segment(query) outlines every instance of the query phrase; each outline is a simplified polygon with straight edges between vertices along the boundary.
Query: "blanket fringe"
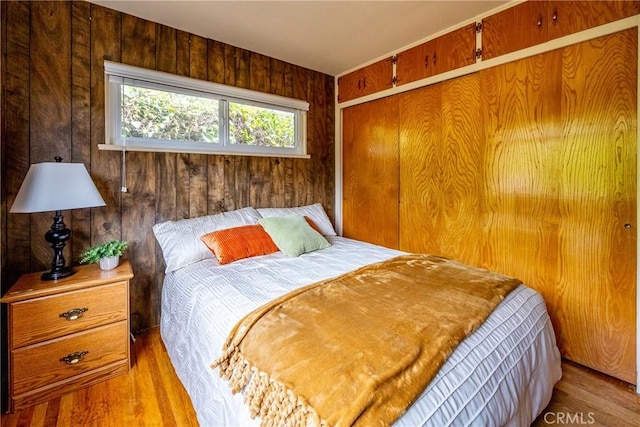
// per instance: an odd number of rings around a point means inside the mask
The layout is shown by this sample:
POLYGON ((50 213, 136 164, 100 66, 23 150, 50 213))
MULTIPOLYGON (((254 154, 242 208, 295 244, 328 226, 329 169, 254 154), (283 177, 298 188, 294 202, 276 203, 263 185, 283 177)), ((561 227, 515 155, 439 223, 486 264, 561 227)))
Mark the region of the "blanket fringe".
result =
POLYGON ((221 377, 228 380, 231 390, 235 394, 243 389, 245 403, 249 406, 251 418, 260 417, 262 427, 288 426, 292 427, 303 426, 327 426, 326 422, 319 417, 315 410, 285 386, 271 378, 265 373, 260 371, 244 358, 238 346, 234 345, 226 348, 221 357, 213 363, 212 368, 219 368, 221 377))

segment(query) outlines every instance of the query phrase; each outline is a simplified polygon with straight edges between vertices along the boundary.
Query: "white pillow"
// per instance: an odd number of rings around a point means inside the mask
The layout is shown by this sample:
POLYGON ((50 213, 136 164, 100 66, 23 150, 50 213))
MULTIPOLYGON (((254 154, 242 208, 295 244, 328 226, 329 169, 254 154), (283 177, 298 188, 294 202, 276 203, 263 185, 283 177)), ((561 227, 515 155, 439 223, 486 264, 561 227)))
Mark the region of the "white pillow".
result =
POLYGON ((175 221, 167 221, 153 226, 153 231, 162 250, 166 265, 166 273, 173 271, 204 259, 211 258, 215 259, 214 255, 200 239, 202 235, 218 230, 245 225, 257 224, 261 217, 259 213, 252 207, 246 207, 238 210, 211 215, 175 221))
POLYGON ((322 235, 336 236, 336 233, 328 216, 320 203, 301 207, 283 208, 258 208, 257 210, 263 217, 286 216, 295 214, 299 215, 308 216, 316 225, 319 229, 322 235))

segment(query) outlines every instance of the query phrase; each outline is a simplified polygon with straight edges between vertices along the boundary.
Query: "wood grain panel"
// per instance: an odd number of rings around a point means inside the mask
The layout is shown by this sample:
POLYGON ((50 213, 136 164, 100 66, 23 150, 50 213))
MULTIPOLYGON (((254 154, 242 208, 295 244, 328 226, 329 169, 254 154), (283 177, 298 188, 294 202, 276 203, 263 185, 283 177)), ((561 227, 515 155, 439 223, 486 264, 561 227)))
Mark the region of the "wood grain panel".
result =
POLYGON ((190 62, 189 58, 190 52, 190 37, 189 33, 180 30, 176 30, 176 74, 182 76, 189 76, 189 72, 190 62))
MULTIPOLYGON (((234 205, 236 209, 251 205, 249 186, 251 185, 252 175, 250 159, 246 156, 232 156, 234 165, 229 174, 229 186, 225 188, 225 195, 230 193, 230 197, 234 199, 234 205)), ((233 78, 233 85, 238 87, 249 88, 251 78, 250 74, 251 52, 247 50, 235 47, 234 60, 230 65, 233 69, 228 78, 233 78)))
POLYGON ((548 30, 549 39, 553 39, 608 23, 640 13, 640 1, 636 0, 590 1, 555 1, 553 0, 548 2, 547 10, 548 30))
POLYGON ((174 29, 165 25, 157 24, 155 32, 156 39, 155 42, 155 61, 157 70, 174 74, 177 74, 177 31, 174 29))
MULTIPOLYGON (((6 2, 0 4, 0 54, 2 58, 6 57, 7 23, 7 15, 6 2)), ((9 207, 7 206, 6 197, 7 199, 6 189, 4 183, 4 174, 0 171, 0 230, 6 230, 6 220, 9 207)), ((6 168, 6 141, 5 143, 6 128, 4 120, 3 112, 0 108, 0 167, 3 172, 6 168)), ((7 255, 7 245, 6 232, 0 236, 0 277, 4 276, 4 270, 6 269, 7 255)), ((5 65, 0 63, 0 96, 2 99, 6 98, 5 87, 6 89, 6 78, 5 65)), ((6 335, 6 331, 4 326, 0 326, 0 335, 6 335)), ((0 354, 4 354, 4 346, 0 341, 0 354)), ((5 319, 4 309, 0 309, 0 315, 3 320, 5 319)), ((5 291, 0 283, 0 293, 5 291)), ((4 365, 0 365, 3 373, 5 372, 4 365)), ((0 374, 0 378, 4 379, 4 374, 0 374)))
MULTIPOLYGON (((156 168, 156 187, 163 190, 157 191, 154 222, 158 223, 177 218, 177 153, 154 153, 154 161, 156 168)), ((155 44, 156 52, 156 70, 176 74, 178 67, 178 32, 174 29, 157 23, 155 44)), ((154 307, 160 307, 161 294, 164 277, 165 262, 159 245, 155 241, 155 263, 157 272, 154 276, 155 283, 150 292, 150 305, 154 307)))
POLYGON ((320 84, 316 89, 325 92, 325 103, 326 119, 325 126, 327 131, 326 138, 323 142, 326 157, 323 164, 325 171, 323 175, 325 182, 324 193, 316 195, 318 201, 321 201, 331 220, 335 217, 335 198, 327 196, 335 193, 335 178, 334 174, 335 164, 335 108, 334 104, 335 94, 335 78, 318 73, 324 78, 324 90, 320 84))
MULTIPOLYGON (((274 192, 274 187, 279 187, 282 183, 274 183, 273 166, 270 158, 252 157, 247 158, 250 174, 250 178, 248 188, 242 189, 248 192, 249 205, 257 207, 266 207, 271 205, 271 196, 274 192)), ((271 84, 270 79, 270 61, 268 57, 255 53, 251 53, 249 59, 249 89, 264 92, 269 90, 271 84)))
MULTIPOLYGON (((562 161, 559 154, 561 148, 560 97, 560 52, 520 60, 481 72, 485 139, 482 194, 484 206, 485 235, 482 245, 482 266, 519 278, 542 294, 548 306, 553 324, 557 327, 555 297, 558 268, 558 178, 562 161)), ((557 336, 563 332, 556 328, 557 336)))
POLYGON ((122 14, 122 63, 128 64, 145 68, 155 69, 156 65, 156 47, 155 43, 156 37, 156 25, 149 21, 127 14, 122 14))
POLYGON ((308 113, 308 121, 310 144, 310 148, 308 151, 311 157, 310 161, 312 169, 319 172, 313 176, 314 183, 312 187, 313 191, 312 199, 318 201, 322 201, 322 194, 326 191, 327 181, 334 178, 327 175, 326 170, 332 166, 329 163, 331 159, 327 149, 327 139, 330 131, 327 127, 327 101, 324 84, 324 76, 318 73, 312 73, 309 81, 314 98, 313 108, 308 113))
POLYGON ((636 231, 634 226, 636 218, 637 86, 637 28, 563 49, 562 62, 562 110, 563 132, 561 153, 563 164, 559 179, 559 192, 561 222, 558 232, 561 272, 556 293, 557 303, 562 309, 557 318, 563 332, 559 345, 568 358, 630 382, 636 381, 635 356, 636 231))
POLYGON ((399 104, 398 97, 389 97, 348 108, 343 110, 343 236, 398 249, 398 118, 399 104))
POLYGON ((190 72, 189 76, 193 78, 204 80, 208 80, 208 44, 207 39, 190 33, 189 40, 190 45, 189 56, 189 68, 190 72))
POLYGON ((480 81, 477 73, 456 79, 447 81, 442 84, 442 130, 441 137, 442 145, 439 188, 442 199, 440 212, 442 219, 440 238, 440 248, 444 253, 467 264, 478 265, 481 258, 476 246, 468 242, 478 242, 482 240, 481 192, 482 173, 482 152, 484 137, 482 129, 480 81))
MULTIPOLYGON (((233 210, 237 208, 235 194, 235 168, 236 156, 224 156, 224 209, 228 211, 233 210)), ((228 45, 224 45, 224 61, 225 65, 224 74, 224 84, 235 86, 235 75, 237 55, 235 47, 228 45)))
POLYGON ((433 85, 400 95, 399 106, 400 115, 399 150, 400 183, 399 190, 400 199, 399 216, 399 249, 419 253, 442 254, 437 237, 441 229, 442 194, 440 181, 442 173, 441 159, 443 148, 441 135, 442 125, 442 85, 433 85))
MULTIPOLYGON (((271 72, 271 82, 270 93, 291 98, 293 95, 293 84, 292 65, 276 59, 272 58, 270 66, 271 72)), ((292 203, 294 191, 293 184, 293 177, 294 159, 290 158, 282 158, 278 160, 280 169, 279 172, 282 176, 282 187, 278 193, 273 195, 274 197, 271 202, 272 205, 280 205, 289 207, 293 206, 292 203)))
POLYGON ((225 46, 223 43, 212 40, 208 40, 208 80, 217 83, 224 83, 225 75, 225 59, 224 52, 225 46))
MULTIPOLYGON (((220 156, 207 156, 207 214, 213 214, 225 211, 224 201, 225 197, 224 188, 224 157, 220 156)), ((218 83, 224 83, 225 59, 224 53, 225 47, 223 43, 211 40, 208 40, 208 80, 218 83)))
POLYGON ((483 19, 482 42, 482 59, 490 59, 508 53, 539 44, 547 41, 548 33, 547 4, 543 1, 527 1, 483 19))
MULTIPOLYGON (((30 144, 30 163, 52 162, 57 154, 66 162, 71 161, 71 94, 69 70, 71 66, 71 3, 67 2, 57 5, 52 2, 33 2, 31 6, 30 59, 30 119, 40 124, 36 127, 31 125, 29 135, 31 141, 41 141, 41 144, 30 144)), ((32 267, 41 270, 51 267, 52 249, 43 237, 31 240, 32 267)), ((37 236, 43 236, 50 229, 52 222, 52 212, 31 214, 31 227, 37 236)), ((73 230, 71 215, 64 212, 66 225, 73 230)), ((65 258, 70 259, 71 247, 67 246, 64 251, 65 258)))
MULTIPOLYGON (((72 2, 71 65, 71 161, 77 163, 84 163, 89 171, 91 163, 91 147, 89 143, 91 136, 90 91, 91 83, 90 44, 90 3, 81 1, 72 2)), ((70 244, 71 253, 76 257, 91 245, 91 209, 76 209, 69 212, 71 216, 73 227, 73 232, 70 244)))
POLYGON ((480 256, 476 246, 467 242, 482 242, 481 203, 482 155, 483 133, 481 128, 480 89, 479 76, 475 74, 404 94, 400 98, 400 249, 415 252, 424 252, 448 256, 470 264, 478 265, 480 256))
MULTIPOLYGON (((293 183, 294 189, 292 206, 301 206, 309 204, 313 199, 313 182, 312 163, 305 159, 293 159, 293 183)), ((312 93, 310 88, 309 77, 310 75, 309 70, 296 66, 293 70, 293 97, 299 99, 309 99, 312 93)), ((312 134, 309 130, 307 134, 309 138, 312 134)), ((311 145, 310 141, 307 141, 309 146, 311 145)))
MULTIPOLYGON (((195 217, 207 214, 207 156, 199 154, 189 154, 189 217, 195 217)), ((190 37, 190 49, 189 58, 190 64, 189 68, 190 72, 190 77, 205 80, 208 78, 208 44, 207 39, 191 34, 190 37)))
MULTIPOLYGON (((121 215, 123 226, 122 237, 130 244, 126 256, 136 267, 136 274, 132 280, 130 293, 131 303, 131 327, 134 331, 150 327, 144 321, 146 312, 159 310, 160 303, 156 293, 151 291, 156 285, 155 271, 156 253, 156 242, 151 232, 141 233, 140 230, 149 230, 156 222, 156 153, 140 152, 127 152, 126 157, 126 178, 128 191, 122 194, 122 211, 121 215), (142 313, 137 310, 146 308, 142 313)), ((145 68, 155 68, 156 40, 156 24, 133 16, 125 15, 122 20, 122 35, 123 45, 122 62, 145 68)))
POLYGON ((91 174, 95 184, 106 203, 106 206, 92 209, 92 227, 91 244, 97 244, 116 239, 122 239, 121 212, 121 166, 120 153, 109 151, 98 151, 98 144, 105 143, 104 82, 104 72, 103 65, 105 59, 120 63, 121 14, 115 11, 97 5, 91 4, 91 117, 91 174))
MULTIPOLYGON (((189 199, 190 195, 189 186, 189 155, 185 153, 178 153, 176 156, 176 178, 175 182, 176 202, 176 219, 183 219, 189 217, 189 199)), ((190 72, 190 37, 189 33, 183 31, 177 30, 176 57, 176 74, 188 77, 190 72)))
MULTIPOLYGON (((4 87, 2 112, 6 127, 2 142, 5 147, 6 166, 3 170, 3 185, 9 210, 11 206, 30 165, 29 132, 29 48, 30 4, 25 2, 6 2, 7 37, 6 42, 6 61, 3 65, 6 86, 4 87)), ((11 254, 11 259, 7 261, 9 266, 20 266, 20 268, 3 268, 2 290, 6 291, 22 272, 31 270, 31 238, 30 215, 8 214, 6 221, 6 230, 2 230, 7 240, 7 252, 11 254)))
POLYGON ((270 88, 270 59, 263 55, 255 53, 251 53, 249 63, 250 69, 249 76, 249 87, 250 89, 262 92, 268 92, 270 88))
POLYGON ((129 152, 127 156, 127 166, 126 170, 128 187, 128 192, 123 194, 121 219, 123 226, 122 238, 128 242, 127 257, 136 267, 136 274, 132 281, 130 295, 132 308, 131 313, 131 328, 135 331, 144 329, 150 326, 146 321, 148 313, 157 312, 161 306, 157 293, 152 292, 156 284, 156 241, 150 230, 156 222, 156 170, 155 153, 129 152), (141 230, 147 231, 142 234, 141 230))

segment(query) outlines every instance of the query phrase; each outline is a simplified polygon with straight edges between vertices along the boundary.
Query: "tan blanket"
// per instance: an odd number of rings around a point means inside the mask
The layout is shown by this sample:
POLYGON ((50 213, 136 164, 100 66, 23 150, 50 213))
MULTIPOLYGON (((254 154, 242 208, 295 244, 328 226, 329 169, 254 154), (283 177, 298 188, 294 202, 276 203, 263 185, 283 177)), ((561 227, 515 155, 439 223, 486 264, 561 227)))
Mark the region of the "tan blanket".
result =
POLYGON ((223 349, 223 355, 211 367, 220 367, 220 375, 229 380, 234 393, 243 389, 253 417, 260 416, 263 425, 389 425, 401 416, 426 387, 447 358, 462 340, 477 329, 508 293, 520 284, 518 280, 437 257, 425 255, 407 255, 364 267, 346 274, 298 289, 271 302, 249 314, 233 328, 223 349))

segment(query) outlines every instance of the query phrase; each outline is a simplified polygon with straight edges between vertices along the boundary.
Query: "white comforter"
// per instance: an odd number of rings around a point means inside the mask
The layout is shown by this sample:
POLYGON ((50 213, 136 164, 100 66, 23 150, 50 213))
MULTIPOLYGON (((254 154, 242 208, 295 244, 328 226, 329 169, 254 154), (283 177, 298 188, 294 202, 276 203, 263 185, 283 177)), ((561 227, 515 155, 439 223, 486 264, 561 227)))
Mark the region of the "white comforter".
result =
MULTIPOLYGON (((361 266, 393 257, 400 252, 340 237, 330 237, 333 247, 289 259, 281 253, 252 258, 221 266, 210 260, 204 260, 168 274, 165 279, 162 296, 161 334, 175 369, 191 398, 201 426, 239 426, 258 425, 259 421, 250 419, 241 395, 232 395, 227 385, 209 365, 219 357, 221 348, 230 330, 244 315, 272 299, 301 286, 341 274, 361 266)), ((508 296, 482 326, 457 348, 425 391, 396 424, 400 426, 462 426, 466 425, 489 426, 527 426, 541 412, 550 400, 553 386, 561 378, 560 357, 544 302, 539 294, 525 286, 520 286, 508 296)))

